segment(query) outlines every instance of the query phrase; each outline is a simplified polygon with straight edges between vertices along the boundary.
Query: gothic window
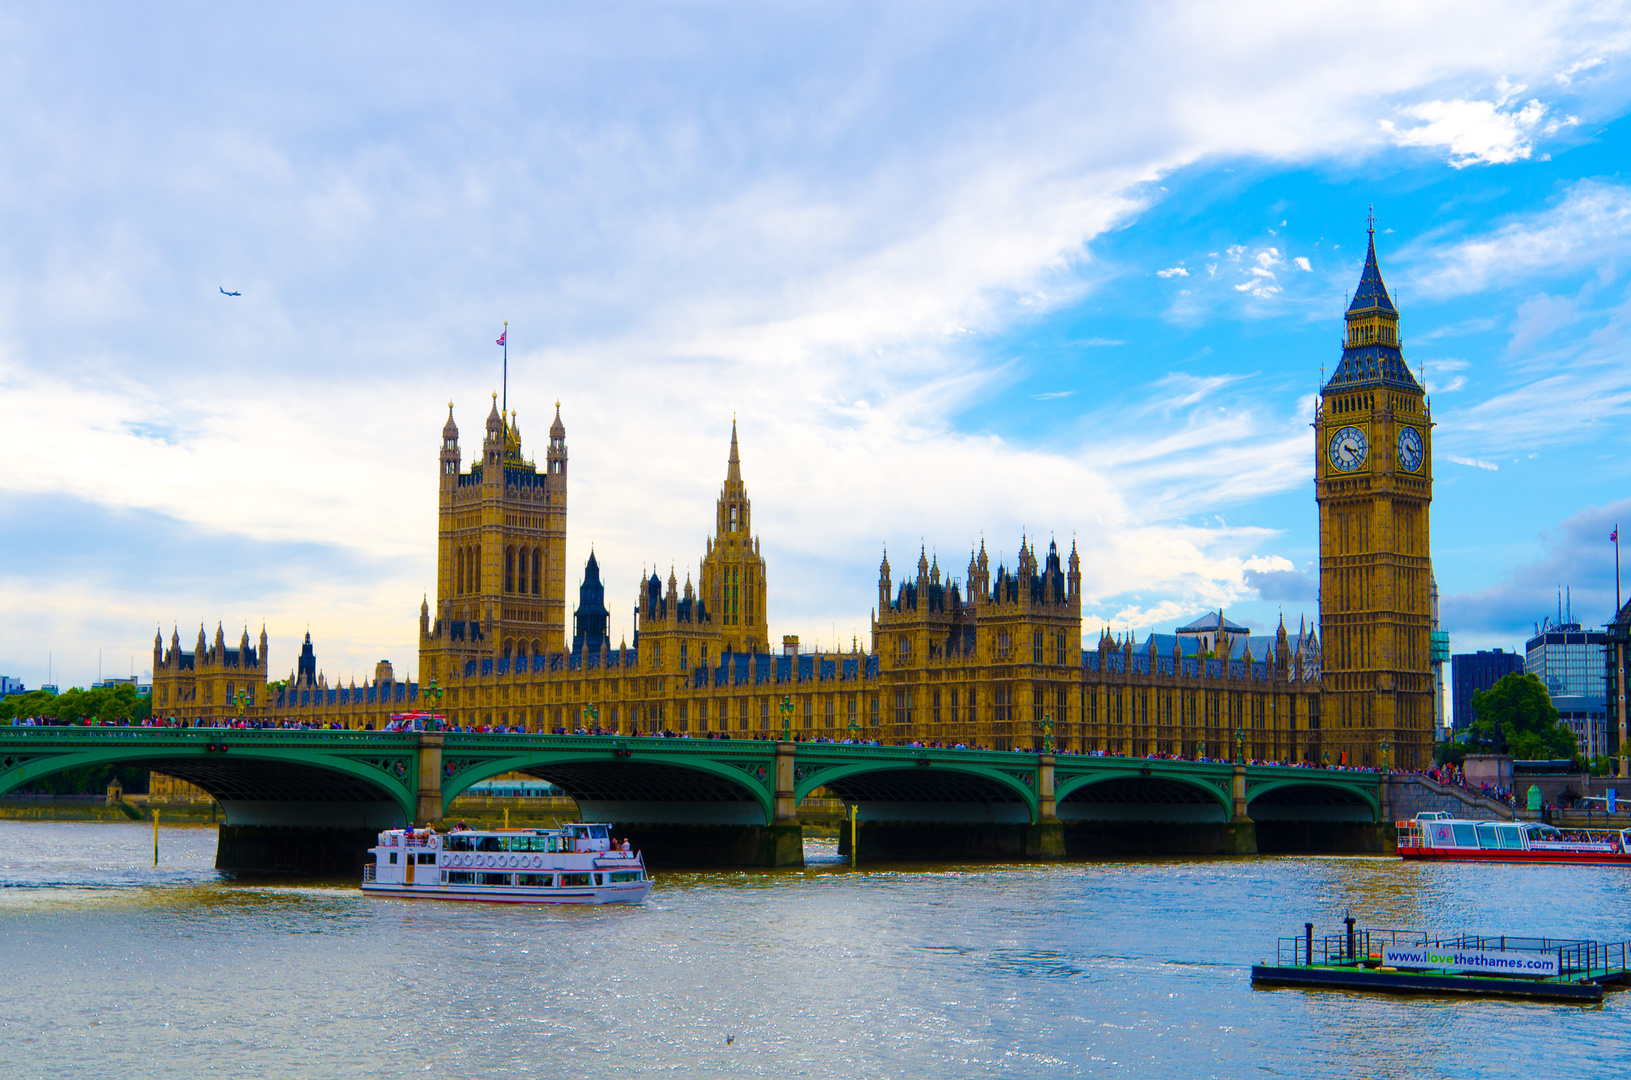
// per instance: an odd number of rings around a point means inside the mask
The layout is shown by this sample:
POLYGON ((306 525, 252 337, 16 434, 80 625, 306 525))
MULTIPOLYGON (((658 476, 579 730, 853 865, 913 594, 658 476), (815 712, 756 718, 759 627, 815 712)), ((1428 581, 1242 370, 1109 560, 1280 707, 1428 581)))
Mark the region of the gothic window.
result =
MULTIPOLYGON (((1006 685, 998 685, 993 688, 994 723, 1005 725, 1010 721, 1010 687, 1006 685)), ((997 729, 1006 733, 1006 727, 997 729)))
POLYGON ((834 727, 835 716, 834 701, 829 694, 824 703, 824 726, 829 729, 834 727))
POLYGON ((479 544, 472 546, 471 559, 474 567, 473 576, 473 587, 471 591, 478 593, 482 591, 481 557, 481 548, 479 544))
POLYGON ((932 710, 931 719, 934 724, 941 724, 942 693, 941 689, 937 688, 932 691, 932 710))
POLYGON ((959 719, 959 690, 953 687, 949 692, 949 722, 953 724, 957 723, 959 719))
POLYGON ((998 632, 997 639, 997 651, 999 658, 1006 659, 1009 653, 1010 641, 1008 630, 1004 629, 998 632))
POLYGON ((898 727, 903 729, 911 724, 911 691, 906 689, 897 689, 894 696, 895 700, 895 723, 898 727))
POLYGON ((770 701, 767 697, 760 700, 760 724, 761 730, 768 731, 770 728, 770 701))
POLYGON ((515 552, 513 547, 506 547, 505 554, 504 591, 508 593, 514 592, 514 574, 515 552))
POLYGON ((1066 665, 1067 661, 1067 655, 1068 635, 1062 633, 1055 636, 1055 650, 1056 654, 1055 663, 1060 666, 1066 665))
POLYGON ((880 703, 878 694, 874 693, 869 696, 869 717, 871 726, 876 727, 880 725, 880 703))
POLYGON ((739 527, 739 507, 733 504, 729 509, 729 531, 733 533, 737 532, 739 527))
POLYGON ((540 583, 541 549, 536 547, 532 551, 531 578, 531 593, 536 596, 540 594, 540 583))
POLYGON ((1035 631, 1032 636, 1033 656, 1032 664, 1041 665, 1044 661, 1044 634, 1040 631, 1035 631))
POLYGON ((456 547, 454 552, 455 558, 455 571, 454 594, 461 596, 464 592, 464 577, 465 567, 464 548, 456 547))
POLYGON ((528 592, 527 576, 528 562, 528 550, 525 546, 519 549, 517 564, 517 592, 524 595, 528 592))
POLYGON ((679 667, 682 672, 688 669, 688 643, 681 642, 679 648, 679 667))
POLYGON ((805 696, 802 703, 802 727, 806 730, 811 730, 813 727, 813 702, 810 696, 805 696))
POLYGON ((904 663, 910 660, 911 652, 911 644, 909 636, 903 634, 898 637, 897 646, 898 657, 900 662, 904 663))

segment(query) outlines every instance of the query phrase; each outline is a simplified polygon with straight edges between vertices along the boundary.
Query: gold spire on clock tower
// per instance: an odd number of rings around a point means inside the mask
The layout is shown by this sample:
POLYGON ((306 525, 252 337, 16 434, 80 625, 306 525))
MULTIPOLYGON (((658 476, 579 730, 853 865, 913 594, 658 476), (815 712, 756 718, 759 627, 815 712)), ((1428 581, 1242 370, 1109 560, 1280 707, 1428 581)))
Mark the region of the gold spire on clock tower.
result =
POLYGON ((1432 497, 1431 422, 1424 390, 1403 361, 1397 315, 1377 264, 1372 217, 1367 255, 1358 288, 1348 309, 1342 359, 1316 405, 1316 486, 1320 531, 1320 611, 1324 682, 1321 704, 1321 737, 1331 763, 1412 768, 1426 765, 1432 751, 1432 687, 1429 643, 1431 571, 1428 516, 1432 497))

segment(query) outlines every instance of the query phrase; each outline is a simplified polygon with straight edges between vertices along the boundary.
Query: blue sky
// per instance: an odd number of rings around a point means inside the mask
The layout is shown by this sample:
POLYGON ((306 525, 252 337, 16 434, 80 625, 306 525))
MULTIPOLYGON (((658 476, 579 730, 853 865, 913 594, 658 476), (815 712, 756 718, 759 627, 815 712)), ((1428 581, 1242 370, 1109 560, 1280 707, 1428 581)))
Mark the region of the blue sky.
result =
POLYGON ((269 628, 274 670, 288 669, 308 625, 330 676, 363 676, 383 657, 413 671, 418 599, 432 587, 436 442, 449 398, 467 437, 478 431, 498 381, 497 330, 511 322, 511 400, 532 446, 560 400, 572 455, 570 560, 598 550, 622 630, 642 569, 696 571, 735 416, 769 570, 771 630, 826 644, 865 634, 883 544, 900 574, 924 544, 957 576, 977 543, 1011 562, 1021 535, 1079 543, 1086 563, 1086 629, 1165 630, 1217 604, 1251 626, 1315 613, 1311 409, 1321 370, 1336 364, 1344 298, 1357 281, 1371 205, 1383 271, 1401 309, 1406 360, 1426 373, 1436 417, 1435 563, 1455 649, 1516 645, 1566 584, 1583 621, 1606 620, 1614 592, 1609 527, 1631 521, 1626 438, 1631 200, 1625 5, 1374 5, 1361 48, 1348 11, 1304 5, 916 5, 638 6, 284 7, 271 14, 179 5, 148 11, 68 5, 0 15, 0 387, 9 433, 0 450, 0 673, 69 684, 145 666, 154 628, 269 628))

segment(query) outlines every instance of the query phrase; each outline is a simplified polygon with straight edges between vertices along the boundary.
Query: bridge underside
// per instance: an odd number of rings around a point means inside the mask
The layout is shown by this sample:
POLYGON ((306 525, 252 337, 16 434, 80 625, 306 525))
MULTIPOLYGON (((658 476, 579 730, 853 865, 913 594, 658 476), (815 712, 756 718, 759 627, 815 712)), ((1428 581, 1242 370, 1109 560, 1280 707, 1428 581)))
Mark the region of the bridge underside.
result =
POLYGON ((1396 832, 1391 822, 1379 822, 1373 805, 1357 792, 1344 787, 1309 784, 1295 784, 1268 790, 1250 800, 1249 813, 1256 823, 1258 850, 1264 853, 1389 853, 1395 850, 1396 832))
POLYGON ((578 761, 529 766, 520 771, 557 785, 576 801, 582 820, 609 823, 615 836, 628 838, 653 866, 761 866, 802 865, 802 835, 798 824, 777 825, 770 822, 763 806, 741 783, 708 772, 641 761, 578 761))
POLYGON ((379 830, 402 827, 408 820, 403 808, 382 789, 350 774, 298 763, 225 755, 148 760, 141 763, 151 770, 189 782, 211 794, 221 806, 224 819, 219 832, 216 869, 233 872, 335 875, 357 875, 379 830))
MULTIPOLYGON (((1033 824, 1032 804, 1010 786, 985 776, 948 769, 913 767, 862 772, 826 782, 824 786, 835 796, 856 807, 855 838, 861 860, 977 860, 1037 857, 1045 853, 1048 830, 1033 824)), ((850 828, 840 829, 839 852, 850 855, 850 828)))

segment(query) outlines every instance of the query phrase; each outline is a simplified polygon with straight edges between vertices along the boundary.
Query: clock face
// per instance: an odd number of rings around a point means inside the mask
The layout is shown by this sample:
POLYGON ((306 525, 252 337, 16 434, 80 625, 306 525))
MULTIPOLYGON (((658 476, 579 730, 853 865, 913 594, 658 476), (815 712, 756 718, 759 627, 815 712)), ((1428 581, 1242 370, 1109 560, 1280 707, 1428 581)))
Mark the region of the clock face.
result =
POLYGON ((1417 429, 1408 426, 1401 429, 1397 443, 1398 462, 1401 469, 1407 472, 1416 472, 1421 468, 1424 457, 1423 438, 1417 429))
POLYGON ((1333 434, 1328 445, 1328 458, 1333 467, 1344 472, 1350 472, 1359 468, 1365 460, 1368 452, 1368 444, 1365 434, 1357 427, 1348 426, 1340 429, 1333 434))

